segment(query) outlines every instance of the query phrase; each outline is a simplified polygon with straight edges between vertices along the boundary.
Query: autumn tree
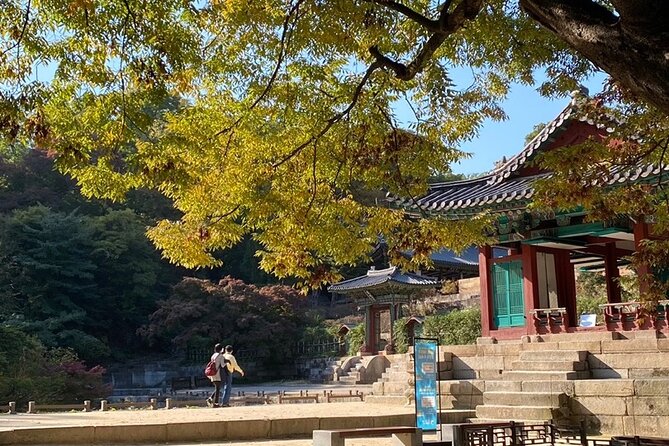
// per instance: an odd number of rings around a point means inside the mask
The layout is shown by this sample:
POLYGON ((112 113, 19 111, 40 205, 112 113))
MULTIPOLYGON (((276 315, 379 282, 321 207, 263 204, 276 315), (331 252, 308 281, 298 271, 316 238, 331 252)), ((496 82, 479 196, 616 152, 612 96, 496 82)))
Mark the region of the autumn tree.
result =
POLYGON ((293 348, 300 335, 301 321, 304 317, 304 299, 296 290, 288 286, 276 285, 257 287, 228 276, 217 283, 195 278, 185 278, 173 288, 169 298, 159 303, 158 309, 150 316, 150 323, 141 329, 142 335, 159 349, 184 350, 189 347, 210 348, 218 341, 234 345, 236 350, 245 350, 252 353, 260 361, 269 365, 289 363, 293 353, 293 348))
POLYGON ((407 221, 402 212, 379 207, 373 192, 380 189, 410 198, 423 192, 431 175, 449 172, 449 164, 464 156, 457 147, 474 136, 485 120, 506 117, 499 105, 513 82, 534 83, 536 70, 544 70, 543 94, 559 94, 576 89, 580 80, 598 68, 610 73, 618 96, 598 106, 615 110, 623 120, 633 113, 651 118, 635 121, 660 144, 653 150, 642 141, 649 162, 663 162, 669 106, 669 59, 665 56, 669 5, 665 1, 497 0, 396 1, 392 0, 326 1, 300 0, 253 2, 235 0, 202 2, 119 0, 9 0, 0 11, 0 78, 4 86, 0 104, 0 131, 7 144, 34 147, 56 155, 60 169, 75 178, 85 194, 119 200, 135 188, 152 188, 171 199, 181 216, 163 220, 149 231, 149 236, 170 260, 189 266, 218 264, 215 252, 251 235, 261 244, 261 267, 279 276, 295 275, 316 284, 336 279, 332 265, 352 264, 367 256, 379 235, 385 239, 395 262, 404 263, 401 252, 414 249, 413 263, 426 262, 430 251, 443 246, 458 249, 483 240, 485 217, 459 223, 430 217, 407 221), (455 85, 449 73, 457 67, 469 67, 473 78, 464 85, 455 85), (399 102, 406 102, 414 115, 410 122, 399 122, 394 113, 399 102))

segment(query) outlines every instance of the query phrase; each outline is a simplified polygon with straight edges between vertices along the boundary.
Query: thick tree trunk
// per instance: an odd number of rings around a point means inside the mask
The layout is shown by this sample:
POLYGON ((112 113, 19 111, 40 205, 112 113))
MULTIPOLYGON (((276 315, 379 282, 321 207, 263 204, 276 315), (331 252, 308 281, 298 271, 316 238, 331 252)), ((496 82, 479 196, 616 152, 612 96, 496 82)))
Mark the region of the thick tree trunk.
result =
POLYGON ((616 8, 614 13, 593 0, 519 0, 522 8, 534 19, 564 41, 571 47, 606 72, 620 84, 646 101, 669 114, 669 0, 611 0, 611 4, 616 8))

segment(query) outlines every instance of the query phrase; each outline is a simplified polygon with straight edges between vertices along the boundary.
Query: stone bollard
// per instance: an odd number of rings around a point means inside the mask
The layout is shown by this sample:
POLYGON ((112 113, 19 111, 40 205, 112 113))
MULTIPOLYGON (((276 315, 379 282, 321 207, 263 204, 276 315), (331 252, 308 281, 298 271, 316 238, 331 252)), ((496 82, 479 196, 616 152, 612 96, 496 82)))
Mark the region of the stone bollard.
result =
POLYGON ((84 412, 90 412, 91 410, 91 401, 89 400, 85 400, 84 403, 84 412))
POLYGON ((101 400, 100 405, 100 411, 104 411, 103 412, 108 410, 108 401, 106 400, 101 400))
POLYGON ((36 407, 35 401, 29 401, 28 404, 28 409, 27 413, 32 414, 36 413, 35 405, 36 407))
POLYGON ((8 407, 9 405, 9 414, 16 414, 16 402, 9 402, 8 407))
POLYGON ((172 399, 170 398, 166 398, 165 403, 165 409, 171 409, 172 407, 172 399))
POLYGON ((151 398, 150 401, 150 408, 153 410, 157 409, 157 399, 155 398, 151 398))

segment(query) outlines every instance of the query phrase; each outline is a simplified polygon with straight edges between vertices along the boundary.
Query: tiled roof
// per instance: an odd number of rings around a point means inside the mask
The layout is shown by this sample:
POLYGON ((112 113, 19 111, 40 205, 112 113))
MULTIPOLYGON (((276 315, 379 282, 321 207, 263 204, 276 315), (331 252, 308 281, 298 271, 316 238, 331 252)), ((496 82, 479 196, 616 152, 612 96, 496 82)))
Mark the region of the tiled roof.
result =
POLYGON ((423 288, 436 287, 439 285, 439 281, 432 278, 410 273, 404 273, 396 267, 379 270, 369 270, 366 275, 336 283, 330 286, 328 290, 332 292, 345 292, 349 291, 375 287, 386 284, 393 285, 408 289, 413 288, 423 288))
POLYGON ((466 249, 459 255, 450 250, 442 249, 434 253, 430 256, 433 262, 437 264, 444 265, 465 266, 478 267, 478 261, 479 251, 477 247, 473 246, 466 249))
MULTIPOLYGON (((549 123, 525 146, 521 152, 497 167, 489 174, 475 179, 431 184, 425 196, 413 199, 388 196, 388 201, 410 211, 419 209, 429 212, 449 214, 455 217, 470 215, 484 209, 502 209, 506 211, 524 209, 534 193, 533 184, 536 180, 549 177, 551 173, 542 173, 530 176, 513 176, 516 172, 534 157, 544 146, 553 142, 567 129, 570 121, 577 120, 601 128, 605 128, 587 116, 577 115, 578 103, 583 96, 575 95, 569 104, 554 120, 549 123)), ((626 182, 643 182, 646 178, 669 172, 669 166, 643 166, 641 167, 617 167, 613 169, 611 180, 605 185, 610 186, 626 182)))

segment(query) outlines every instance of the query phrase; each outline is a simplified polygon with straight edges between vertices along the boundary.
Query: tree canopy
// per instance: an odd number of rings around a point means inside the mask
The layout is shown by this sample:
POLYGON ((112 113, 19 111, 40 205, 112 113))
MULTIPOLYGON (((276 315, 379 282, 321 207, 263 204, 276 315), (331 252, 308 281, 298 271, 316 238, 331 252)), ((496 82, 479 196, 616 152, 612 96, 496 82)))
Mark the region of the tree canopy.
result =
MULTIPOLYGON (((179 215, 162 221, 149 230, 149 236, 170 260, 188 266, 217 265, 216 250, 229 247, 251 234, 260 244, 261 267, 277 275, 303 277, 313 286, 337 278, 333 265, 352 264, 367 256, 380 235, 386 240, 395 263, 406 264, 401 251, 414 248, 413 262, 426 262, 431 249, 447 247, 457 250, 484 240, 485 216, 464 222, 430 218, 407 219, 402 212, 377 206, 372 191, 382 190, 407 197, 421 194, 430 176, 450 172, 450 164, 464 156, 458 145, 474 136, 485 120, 506 117, 499 105, 514 81, 532 85, 540 68, 546 76, 541 92, 558 96, 578 87, 578 81, 600 67, 613 76, 613 91, 624 92, 605 104, 623 113, 653 114, 654 134, 664 132, 666 149, 666 115, 669 110, 669 61, 666 54, 668 4, 661 0, 645 2, 558 0, 334 1, 308 0, 225 1, 63 0, 9 0, 0 12, 0 80, 4 86, 0 100, 0 131, 9 148, 25 145, 54 154, 61 170, 74 177, 86 195, 120 200, 134 188, 154 188, 173 201, 179 215), (449 73, 457 67, 470 67, 473 76, 467 85, 455 85, 449 73), (403 102, 414 112, 410 122, 400 122, 393 111, 403 102)), ((662 162, 661 145, 652 153, 662 162)))

